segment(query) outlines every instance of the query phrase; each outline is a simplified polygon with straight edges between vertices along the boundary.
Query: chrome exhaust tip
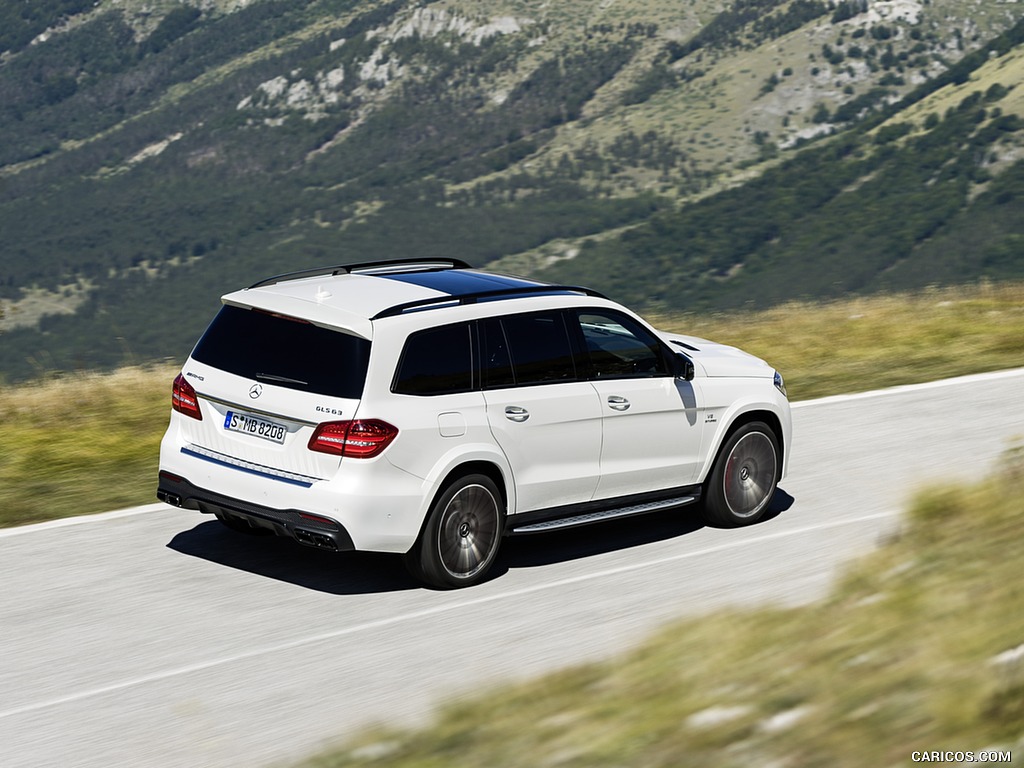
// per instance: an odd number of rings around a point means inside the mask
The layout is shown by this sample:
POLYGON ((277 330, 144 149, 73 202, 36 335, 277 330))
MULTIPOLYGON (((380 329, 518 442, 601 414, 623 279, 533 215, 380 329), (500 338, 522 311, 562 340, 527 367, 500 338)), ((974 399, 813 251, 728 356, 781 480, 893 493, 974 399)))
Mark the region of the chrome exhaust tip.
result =
POLYGON ((182 507, 182 502, 179 495, 159 490, 157 492, 157 499, 174 507, 182 507))

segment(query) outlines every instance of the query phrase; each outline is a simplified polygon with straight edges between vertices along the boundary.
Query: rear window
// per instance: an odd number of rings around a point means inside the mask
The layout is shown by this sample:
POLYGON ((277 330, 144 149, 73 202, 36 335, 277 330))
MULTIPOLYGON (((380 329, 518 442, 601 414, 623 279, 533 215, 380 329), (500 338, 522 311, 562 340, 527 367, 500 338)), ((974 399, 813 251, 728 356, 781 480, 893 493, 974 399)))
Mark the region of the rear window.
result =
POLYGON ((192 355, 193 359, 239 376, 293 389, 342 398, 359 399, 362 393, 370 350, 370 341, 298 320, 257 310, 251 310, 225 305, 220 311, 194 349, 192 355))

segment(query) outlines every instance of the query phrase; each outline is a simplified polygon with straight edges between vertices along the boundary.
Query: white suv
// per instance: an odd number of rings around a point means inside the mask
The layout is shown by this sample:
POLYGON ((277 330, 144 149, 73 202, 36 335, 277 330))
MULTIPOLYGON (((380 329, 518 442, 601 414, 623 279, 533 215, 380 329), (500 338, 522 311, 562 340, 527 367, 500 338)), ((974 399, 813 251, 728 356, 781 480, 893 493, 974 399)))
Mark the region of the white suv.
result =
POLYGON ((732 347, 654 330, 636 315, 593 291, 480 271, 458 261, 428 262, 403 260, 311 270, 279 276, 224 296, 223 305, 173 383, 171 422, 161 445, 158 498, 167 503, 212 514, 235 531, 279 534, 320 549, 402 552, 413 575, 443 589, 473 584, 484 578, 504 536, 546 531, 698 502, 709 523, 732 527, 760 520, 787 468, 792 422, 782 377, 764 362, 732 347))

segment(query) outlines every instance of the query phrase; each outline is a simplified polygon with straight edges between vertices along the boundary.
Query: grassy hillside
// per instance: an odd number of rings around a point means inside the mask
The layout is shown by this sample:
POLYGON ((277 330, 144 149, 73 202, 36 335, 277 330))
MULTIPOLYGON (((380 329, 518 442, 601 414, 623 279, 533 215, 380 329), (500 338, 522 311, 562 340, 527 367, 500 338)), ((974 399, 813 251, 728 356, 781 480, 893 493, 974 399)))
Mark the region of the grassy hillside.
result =
POLYGON ((927 752, 924 762, 1014 764, 1024 747, 1024 671, 1019 660, 1024 650, 1024 599, 1015 558, 1006 556, 1024 546, 1024 451, 1016 450, 989 480, 971 488, 941 488, 917 497, 899 534, 850 569, 823 602, 802 608, 725 611, 672 624, 623 657, 571 669, 517 685, 490 686, 483 695, 443 707, 432 726, 415 732, 378 728, 342 748, 302 763, 306 768, 477 766, 512 768, 552 765, 580 767, 659 766, 909 766, 923 761, 914 752, 927 752), (936 761, 933 751, 955 753, 936 761))
MULTIPOLYGON (((660 327, 732 343, 764 358, 785 374, 791 398, 795 400, 1019 366, 1024 358, 1024 283, 835 301, 822 305, 792 303, 766 311, 733 314, 665 315, 651 318, 660 327)), ((159 441, 168 421, 171 382, 178 369, 169 364, 155 367, 124 369, 108 375, 85 373, 0 389, 0 417, 9 432, 0 460, 0 527, 154 502, 159 441)))
POLYGON ((850 0, 700 0, 680 6, 649 0, 602 1, 348 0, 213 2, 41 0, 30 5, 0 2, 0 228, 0 375, 14 381, 56 370, 104 368, 183 356, 226 290, 287 269, 400 255, 451 256, 589 284, 650 309, 725 308, 887 289, 1022 276, 1020 184, 1021 10, 999 0, 866 3, 850 0))

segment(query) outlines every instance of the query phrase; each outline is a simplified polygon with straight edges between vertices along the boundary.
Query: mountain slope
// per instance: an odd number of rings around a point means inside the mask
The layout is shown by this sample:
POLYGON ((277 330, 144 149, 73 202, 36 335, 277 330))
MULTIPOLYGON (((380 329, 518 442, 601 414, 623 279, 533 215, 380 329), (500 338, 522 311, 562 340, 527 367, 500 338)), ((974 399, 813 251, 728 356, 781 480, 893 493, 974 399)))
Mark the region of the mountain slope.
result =
POLYGON ((539 274, 557 280, 571 280, 587 272, 591 283, 630 300, 674 307, 764 306, 800 297, 821 297, 987 278, 996 280, 1017 276, 1024 265, 1022 203, 1024 199, 1024 165, 1019 161, 1024 124, 1019 103, 995 77, 1021 77, 1024 60, 1018 52, 988 63, 970 82, 946 87, 912 111, 901 112, 869 131, 866 126, 803 152, 744 185, 677 210, 659 213, 649 223, 604 242, 582 241, 577 258, 557 263, 539 274), (942 112, 938 105, 960 98, 942 112))
POLYGON ((0 373, 14 379, 52 369, 88 368, 185 354, 213 311, 220 293, 264 275, 321 264, 401 256, 449 256, 589 284, 639 304, 716 307, 1024 273, 1019 243, 1020 12, 1016 4, 894 1, 702 0, 677 8, 652 0, 586 2, 357 0, 174 2, 42 0, 31 5, 0 1, 0 220, 0 373), (985 221, 984 238, 971 232, 974 221, 985 221))

